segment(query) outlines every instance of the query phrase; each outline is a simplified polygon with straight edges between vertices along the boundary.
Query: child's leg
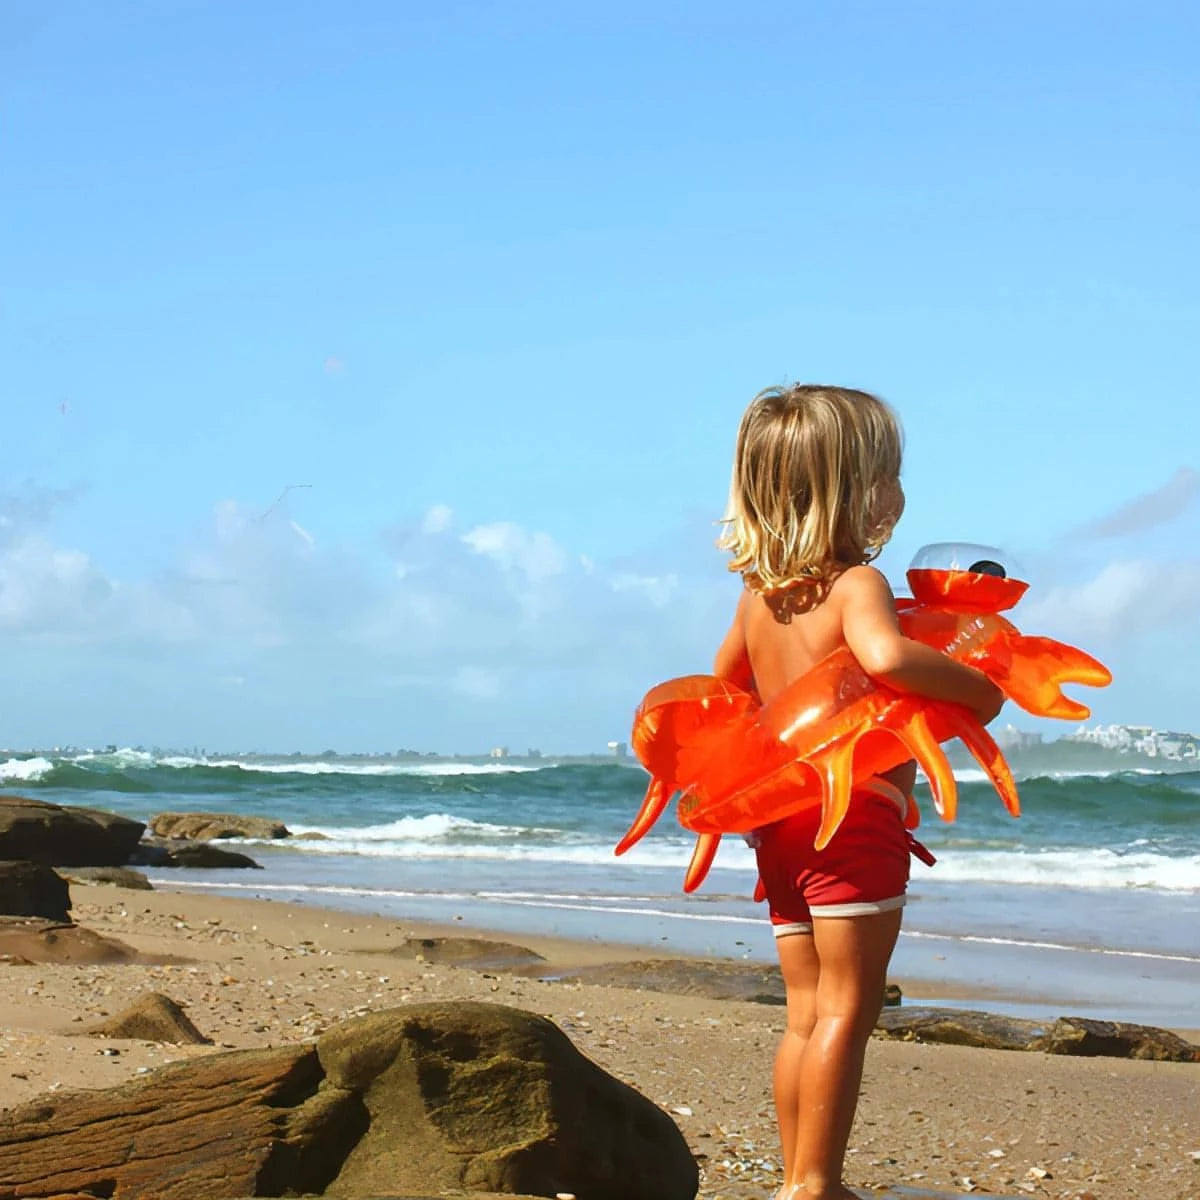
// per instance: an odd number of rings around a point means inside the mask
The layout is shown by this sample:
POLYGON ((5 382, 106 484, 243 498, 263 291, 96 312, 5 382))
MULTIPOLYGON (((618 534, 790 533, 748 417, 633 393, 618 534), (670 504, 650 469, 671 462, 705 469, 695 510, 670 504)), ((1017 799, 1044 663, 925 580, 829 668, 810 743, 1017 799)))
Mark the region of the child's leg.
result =
POLYGON ((794 1179, 794 1164, 800 1103, 799 1086, 801 1062, 816 1019, 818 964, 812 932, 808 931, 778 937, 777 947, 783 981, 785 985, 787 1024, 778 1047, 774 1065, 773 1088, 783 1161, 785 1183, 782 1196, 794 1179))
POLYGON ((866 1046, 882 1005, 887 966, 901 926, 901 908, 870 915, 814 919, 813 949, 819 964, 814 1023, 799 1062, 797 1128, 791 1173, 785 1176, 785 1196, 788 1182, 797 1186, 792 1195, 822 1200, 853 1197, 841 1182, 845 1153, 857 1105, 866 1046))

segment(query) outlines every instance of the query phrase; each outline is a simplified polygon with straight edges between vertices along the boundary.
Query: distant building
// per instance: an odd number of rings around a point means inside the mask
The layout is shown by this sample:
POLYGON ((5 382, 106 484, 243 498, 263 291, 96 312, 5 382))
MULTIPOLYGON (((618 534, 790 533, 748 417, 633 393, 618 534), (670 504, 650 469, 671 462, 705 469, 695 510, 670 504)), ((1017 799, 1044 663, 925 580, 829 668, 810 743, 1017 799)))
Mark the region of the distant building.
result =
POLYGON ((501 759, 509 757, 509 749, 507 746, 493 747, 489 753, 489 757, 496 759, 501 759))
POLYGON ((1041 732, 1023 731, 1010 724, 995 732, 994 737, 1001 749, 1007 752, 1024 750, 1039 746, 1043 743, 1043 736, 1041 732))
POLYGON ((607 746, 610 753, 615 757, 621 759, 628 757, 628 744, 623 741, 608 741, 607 746))
POLYGON ((1114 725, 1082 726, 1066 740, 1093 744, 1122 753, 1134 753, 1153 758, 1159 757, 1175 761, 1200 758, 1200 736, 1190 733, 1159 731, 1144 725, 1114 725))

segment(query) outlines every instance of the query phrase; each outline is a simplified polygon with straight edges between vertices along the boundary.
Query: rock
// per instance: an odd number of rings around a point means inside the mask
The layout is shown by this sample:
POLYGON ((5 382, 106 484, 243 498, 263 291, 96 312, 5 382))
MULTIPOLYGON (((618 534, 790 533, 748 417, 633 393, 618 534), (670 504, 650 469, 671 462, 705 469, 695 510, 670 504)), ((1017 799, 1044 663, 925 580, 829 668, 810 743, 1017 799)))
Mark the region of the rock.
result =
POLYGON ((698 1166, 668 1114, 582 1056, 554 1024, 527 1012, 483 1003, 436 1003, 391 1009, 336 1026, 313 1045, 221 1053, 176 1063, 113 1089, 45 1096, 0 1115, 0 1196, 19 1185, 22 1197, 48 1197, 71 1192, 131 1200, 199 1200, 312 1193, 341 1197, 400 1196, 431 1197, 451 1190, 551 1196, 561 1192, 626 1200, 692 1200, 698 1187, 698 1166))
POLYGON ((39 917, 62 922, 69 921, 70 898, 68 884, 49 867, 43 864, 26 861, 0 861, 0 914, 22 917, 39 917))
POLYGON ((171 851, 164 842, 150 839, 144 839, 135 847, 128 860, 132 866, 153 868, 168 867, 173 865, 171 851))
POLYGON ((221 848, 205 843, 189 843, 170 851, 170 859, 166 866, 185 868, 244 868, 261 869, 260 864, 250 857, 242 853, 221 848))
POLYGON ((151 993, 120 1013, 81 1031, 82 1035, 132 1039, 160 1043, 183 1045, 212 1044, 212 1039, 203 1035, 174 1000, 160 993, 151 993))
POLYGON ((1043 1023, 1022 1019, 1002 1017, 979 1011, 915 1006, 883 1010, 875 1028, 877 1034, 895 1040, 944 1043, 998 1049, 1024 1050, 1038 1048, 1033 1044, 1046 1033, 1047 1026, 1043 1023))
POLYGON ((143 823, 109 813, 81 808, 71 808, 22 797, 0 795, 0 859, 12 860, 21 859, 53 866, 118 866, 127 862, 145 828, 143 823))
POLYGON ((545 1195, 566 1191, 585 1196, 692 1200, 699 1180, 695 1161, 669 1115, 582 1056, 558 1028, 543 1018, 511 1008, 480 1003, 434 1004, 370 1015, 329 1031, 317 1044, 330 1083, 360 1094, 370 1121, 370 1131, 350 1153, 337 1176, 336 1193, 464 1188, 545 1195))
POLYGON ((1200 1046, 1189 1042, 1169 1031, 1144 1025, 1076 1017, 1061 1017, 1052 1024, 1039 1048, 1051 1054, 1119 1057, 1147 1060, 1183 1062, 1200 1062, 1200 1046))
POLYGON ((154 890, 144 873, 125 867, 74 867, 61 869, 58 873, 70 883, 109 885, 136 890, 154 890))
MULTIPOLYGON (((786 1005, 786 990, 778 966, 720 960, 653 959, 595 965, 568 973, 543 974, 542 977, 567 982, 577 981, 603 985, 702 996, 709 999, 730 1000, 776 1005, 786 1005)), ((880 1005, 897 1006, 903 1002, 900 985, 887 984, 880 1005)))
MULTIPOLYGON (((311 1046, 213 1055, 171 1065, 113 1089, 49 1095, 0 1114, 0 1196, 19 1185, 23 1197, 50 1197, 60 1193, 119 1196, 124 1200, 197 1200, 242 1194, 256 1196, 284 1191, 287 1179, 302 1176, 295 1162, 298 1152, 288 1144, 290 1119, 315 1099, 321 1079, 319 1060, 311 1046)), ((297 1191, 324 1190, 325 1181, 312 1173, 297 1191)))
POLYGON ((128 945, 73 924, 37 919, 0 918, 0 964, 17 965, 60 963, 79 965, 131 962, 173 961, 165 958, 142 955, 128 945))
POLYGON ((786 1003, 785 991, 779 967, 743 962, 677 959, 653 959, 602 964, 567 973, 555 973, 553 979, 700 996, 712 999, 727 999, 778 1005, 786 1003))
POLYGON ((407 938, 398 945, 389 948, 384 952, 396 957, 420 959, 431 964, 446 964, 478 970, 511 970, 536 966, 546 962, 544 957, 525 947, 502 941, 471 937, 434 937, 430 938, 407 938))
POLYGON ((1162 1061, 1200 1062, 1200 1048, 1168 1031, 1146 1026, 1065 1016, 1050 1023, 999 1016, 979 1011, 915 1007, 882 1012, 875 1031, 878 1035, 896 1040, 938 1042, 998 1049, 1041 1051, 1045 1053, 1151 1059, 1162 1061))
POLYGON ((138 865, 165 868, 259 868, 260 864, 245 854, 213 845, 208 842, 182 842, 175 844, 157 839, 147 839, 140 843, 129 861, 138 865))
POLYGON ((152 817, 149 830, 156 836, 169 839, 203 841, 225 838, 246 838, 266 840, 287 838, 292 835, 283 823, 266 818, 231 814, 166 812, 152 817))

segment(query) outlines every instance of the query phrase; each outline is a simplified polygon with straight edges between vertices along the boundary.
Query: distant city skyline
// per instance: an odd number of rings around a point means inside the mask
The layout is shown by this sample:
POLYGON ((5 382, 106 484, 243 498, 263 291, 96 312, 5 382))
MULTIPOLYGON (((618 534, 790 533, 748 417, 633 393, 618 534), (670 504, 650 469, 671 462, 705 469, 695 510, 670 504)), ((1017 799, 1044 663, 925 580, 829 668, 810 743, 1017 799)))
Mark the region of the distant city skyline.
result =
MULTIPOLYGON (((0 747, 0 755, 118 755, 126 753, 214 759, 255 757, 278 759, 384 759, 395 761, 447 760, 524 761, 583 759, 594 761, 620 761, 634 766, 637 760, 625 742, 610 743, 599 749, 581 748, 550 753, 531 745, 519 750, 504 746, 446 751, 410 748, 384 749, 282 749, 275 747, 218 748, 199 745, 161 746, 140 744, 121 747, 115 743, 93 746, 60 745, 12 747, 0 747)), ((1051 746, 1055 743, 1086 745, 1153 758, 1184 760, 1200 757, 1200 733, 1160 730, 1142 725, 1083 725, 1046 731, 998 723, 990 731, 1005 755, 1051 746)), ((956 742, 956 752, 964 750, 956 742)))

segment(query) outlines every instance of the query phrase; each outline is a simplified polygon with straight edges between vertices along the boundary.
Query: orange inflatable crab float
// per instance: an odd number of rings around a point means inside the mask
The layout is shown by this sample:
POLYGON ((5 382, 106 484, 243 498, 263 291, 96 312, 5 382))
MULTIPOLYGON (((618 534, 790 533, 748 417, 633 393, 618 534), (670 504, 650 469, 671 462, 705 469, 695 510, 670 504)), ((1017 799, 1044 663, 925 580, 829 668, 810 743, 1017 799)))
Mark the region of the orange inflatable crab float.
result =
MULTIPOLYGON (((651 688, 636 711, 632 747, 651 777, 643 804, 615 853, 624 854, 652 827, 677 792, 679 823, 699 836, 684 879, 684 891, 694 891, 706 876, 723 833, 746 833, 817 804, 823 811, 815 844, 819 850, 832 838, 847 810, 855 785, 913 758, 929 779, 935 810, 944 821, 955 820, 958 798, 953 772, 940 744, 958 737, 981 766, 1013 817, 1020 813, 1016 784, 1001 750, 971 712, 961 706, 902 693, 870 678, 844 646, 827 657, 764 706, 752 692, 715 676, 693 674, 651 688)), ((1062 694, 1062 683, 1103 686, 1112 681, 1108 669, 1081 650, 1049 638, 1024 636, 1001 613, 1013 607, 1029 587, 1004 569, 1001 552, 988 547, 945 543, 924 548, 906 575, 913 597, 896 602, 903 633, 984 672, 1011 700, 1034 716, 1083 720, 1090 709, 1062 694)), ((920 815, 911 798, 905 824, 915 829, 920 815)))

